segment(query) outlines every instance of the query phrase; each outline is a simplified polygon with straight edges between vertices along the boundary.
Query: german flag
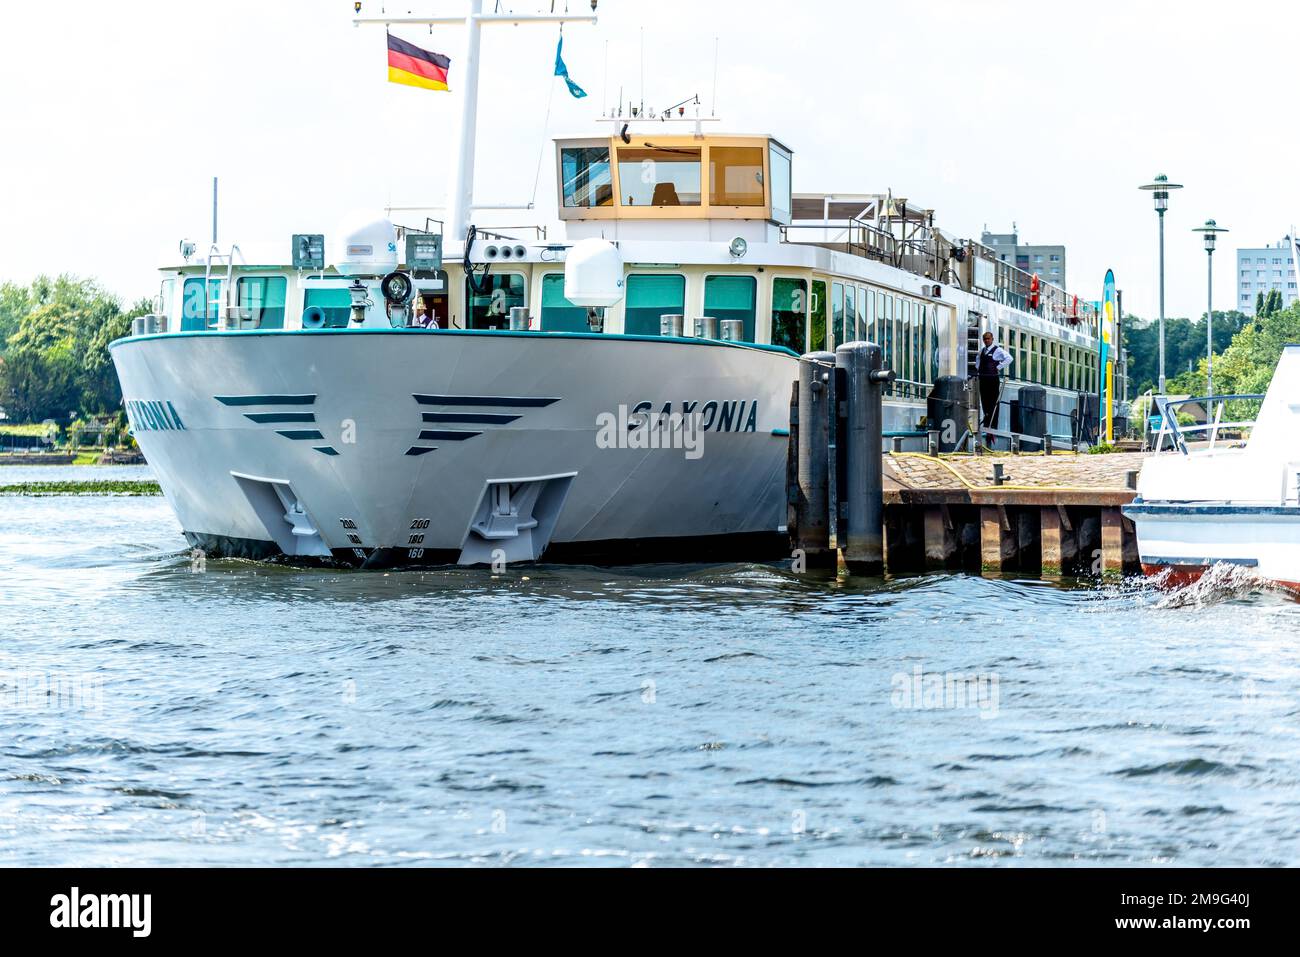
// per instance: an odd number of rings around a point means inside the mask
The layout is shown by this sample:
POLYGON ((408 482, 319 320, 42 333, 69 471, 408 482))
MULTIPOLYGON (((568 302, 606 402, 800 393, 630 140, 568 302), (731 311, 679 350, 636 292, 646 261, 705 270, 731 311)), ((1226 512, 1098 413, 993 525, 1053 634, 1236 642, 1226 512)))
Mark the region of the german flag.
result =
POLYGON ((390 82, 437 91, 448 91, 449 57, 421 49, 390 34, 388 38, 388 78, 390 82))

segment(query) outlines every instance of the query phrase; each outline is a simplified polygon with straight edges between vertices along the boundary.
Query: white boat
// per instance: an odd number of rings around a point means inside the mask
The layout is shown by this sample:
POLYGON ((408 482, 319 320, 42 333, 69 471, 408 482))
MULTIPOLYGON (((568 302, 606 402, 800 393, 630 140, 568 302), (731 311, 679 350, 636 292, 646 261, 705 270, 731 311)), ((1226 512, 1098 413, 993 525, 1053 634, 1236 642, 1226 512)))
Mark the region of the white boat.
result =
POLYGON ((1169 440, 1173 449, 1159 452, 1145 462, 1139 478, 1137 499, 1123 511, 1135 524, 1141 562, 1145 573, 1164 576, 1173 585, 1196 580, 1214 565, 1231 565, 1258 579, 1300 594, 1300 345, 1286 346, 1265 396, 1186 400, 1217 410, 1203 426, 1178 426, 1176 403, 1161 403, 1162 427, 1158 450, 1169 440), (1263 399, 1255 422, 1222 422, 1227 403, 1263 399), (1247 440, 1223 442, 1222 434, 1248 432, 1247 440))
POLYGON ((457 63, 467 105, 449 229, 404 227, 376 215, 349 219, 332 234, 201 250, 185 242, 166 265, 155 311, 111 347, 132 428, 191 544, 213 556, 335 560, 369 567, 430 563, 752 558, 784 554, 789 403, 799 354, 863 338, 879 342, 898 379, 886 400, 885 427, 924 445, 925 398, 939 375, 967 376, 982 333, 991 330, 1016 359, 1005 399, 1029 385, 1043 388, 1061 441, 1097 387, 1098 317, 1091 307, 936 226, 933 212, 880 194, 794 194, 791 151, 773 136, 705 134, 703 117, 622 108, 603 118, 604 133, 555 140, 557 223, 511 229, 477 226, 471 181, 478 63, 469 55, 457 63), (437 326, 418 323, 416 296, 437 326))

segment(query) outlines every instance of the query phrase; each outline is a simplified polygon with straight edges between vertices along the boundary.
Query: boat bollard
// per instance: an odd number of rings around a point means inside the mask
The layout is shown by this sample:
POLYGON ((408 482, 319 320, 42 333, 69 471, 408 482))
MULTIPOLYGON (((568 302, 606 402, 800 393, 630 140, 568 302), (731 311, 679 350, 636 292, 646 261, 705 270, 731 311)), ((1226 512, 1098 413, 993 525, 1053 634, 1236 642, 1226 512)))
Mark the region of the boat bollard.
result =
POLYGON ((717 339, 719 335, 718 322, 716 317, 708 316, 695 319, 695 335, 697 338, 710 339, 717 339))
POLYGON ((683 337, 684 323, 684 316, 679 314, 666 314, 661 316, 660 336, 667 337, 679 338, 683 337))
POLYGON ((721 337, 722 340, 732 342, 744 342, 744 322, 741 320, 732 320, 729 319, 720 321, 721 337))
POLYGON ((931 429, 927 434, 927 449, 929 456, 936 457, 939 455, 940 441, 940 431, 931 429))
POLYGON ((835 485, 839 513, 836 517, 836 542, 852 575, 879 575, 884 569, 884 534, 882 435, 883 429, 883 388, 895 378, 895 372, 882 368, 881 346, 865 342, 845 343, 836 350, 835 363, 842 390, 836 398, 841 420, 837 446, 839 467, 835 485))
POLYGON ((827 352, 814 352, 802 356, 799 363, 797 459, 797 485, 792 495, 796 518, 791 543, 792 549, 802 552, 807 568, 835 568, 836 558, 829 545, 829 466, 830 432, 833 422, 835 354, 827 352))
POLYGON ((509 314, 509 329, 512 331, 527 331, 530 327, 530 322, 529 313, 527 307, 511 307, 509 314))

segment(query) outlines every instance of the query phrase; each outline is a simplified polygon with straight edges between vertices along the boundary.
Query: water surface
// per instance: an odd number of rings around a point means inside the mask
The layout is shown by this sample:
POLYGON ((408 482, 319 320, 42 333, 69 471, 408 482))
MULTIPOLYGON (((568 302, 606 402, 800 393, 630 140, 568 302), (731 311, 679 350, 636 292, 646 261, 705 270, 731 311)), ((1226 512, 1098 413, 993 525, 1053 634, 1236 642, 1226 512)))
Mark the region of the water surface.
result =
POLYGON ((1300 861, 1300 607, 1269 595, 1225 588, 1170 602, 1146 586, 1076 587, 955 576, 834 583, 763 565, 518 569, 496 578, 482 571, 332 572, 215 561, 196 571, 162 498, 0 498, 0 865, 546 864, 551 865, 1294 864, 1300 861), (921 676, 980 676, 979 682, 905 700, 919 667, 921 676))

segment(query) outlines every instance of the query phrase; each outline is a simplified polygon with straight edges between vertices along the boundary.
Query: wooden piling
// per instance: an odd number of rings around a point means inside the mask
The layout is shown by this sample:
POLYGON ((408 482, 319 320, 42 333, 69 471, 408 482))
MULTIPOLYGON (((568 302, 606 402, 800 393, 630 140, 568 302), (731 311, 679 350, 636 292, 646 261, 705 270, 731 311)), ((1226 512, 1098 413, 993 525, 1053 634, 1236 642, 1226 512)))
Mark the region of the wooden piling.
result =
POLYGON ((1061 518, 1061 513, 1056 506, 1039 507, 1041 562, 1040 574, 1046 577, 1060 576, 1064 567, 1063 552, 1064 527, 1061 518))
POLYGON ((927 570, 940 570, 952 567, 957 553, 957 536, 948 507, 941 505, 927 508, 924 513, 924 537, 925 565, 927 570))
POLYGON ((1005 508, 1001 506, 982 506, 980 512, 981 536, 981 566, 984 571, 1000 572, 1014 567, 1017 540, 1008 520, 1005 508))
POLYGON ((1123 541, 1122 516, 1118 508, 1101 508, 1101 575, 1106 576, 1123 575, 1123 541))

